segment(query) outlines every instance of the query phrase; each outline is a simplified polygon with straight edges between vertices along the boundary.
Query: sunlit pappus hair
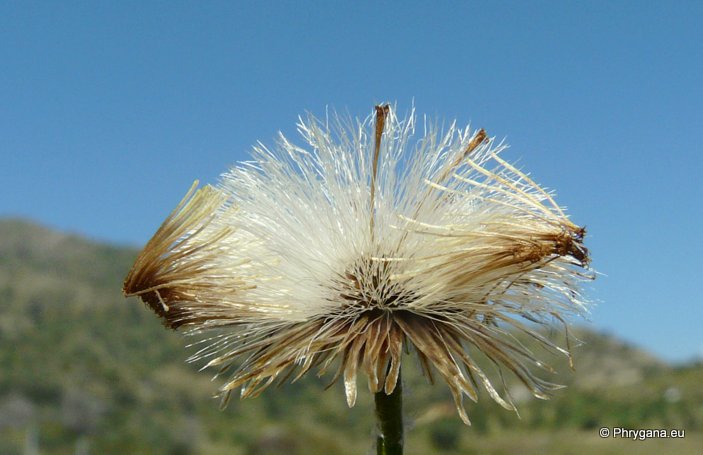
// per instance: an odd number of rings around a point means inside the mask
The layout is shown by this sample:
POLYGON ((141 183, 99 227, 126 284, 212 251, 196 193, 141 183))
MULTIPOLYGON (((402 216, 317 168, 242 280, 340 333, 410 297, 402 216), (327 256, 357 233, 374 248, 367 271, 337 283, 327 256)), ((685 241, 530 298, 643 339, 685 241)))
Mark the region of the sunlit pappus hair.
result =
POLYGON ((557 346, 538 333, 538 325, 564 321, 567 315, 584 312, 585 304, 579 292, 580 281, 592 278, 587 250, 583 244, 585 230, 572 223, 547 191, 498 155, 503 148, 481 130, 460 129, 454 124, 443 130, 425 119, 422 136, 417 137, 415 112, 400 120, 389 106, 380 106, 364 121, 345 120, 335 116, 322 122, 310 116, 297 125, 305 145, 295 145, 281 134, 274 149, 258 144, 251 159, 226 173, 217 187, 193 187, 144 248, 123 284, 126 296, 138 296, 172 328, 189 327, 192 333, 214 332, 192 358, 233 373, 220 390, 225 398, 238 387, 243 397, 255 396, 275 381, 296 380, 315 366, 321 375, 335 368, 334 380, 343 377, 348 405, 356 403, 358 371, 367 376, 370 390, 390 394, 397 385, 403 350, 414 352, 424 373, 431 378, 433 369, 448 383, 462 421, 470 423, 463 406, 463 394, 476 401, 479 386, 504 408, 515 410, 507 392, 501 397, 475 359, 481 353, 502 370, 509 370, 539 399, 558 387, 537 377, 531 369, 550 370, 514 337, 518 333, 528 334, 547 349, 570 356, 569 349, 557 346))

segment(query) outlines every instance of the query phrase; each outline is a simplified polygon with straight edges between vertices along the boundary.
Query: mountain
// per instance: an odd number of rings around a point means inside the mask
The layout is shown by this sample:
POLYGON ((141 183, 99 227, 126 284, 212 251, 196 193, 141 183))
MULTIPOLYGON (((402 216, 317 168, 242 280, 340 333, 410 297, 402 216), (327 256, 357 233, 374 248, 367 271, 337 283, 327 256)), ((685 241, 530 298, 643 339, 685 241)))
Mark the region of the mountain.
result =
MULTIPOLYGON (((198 366, 184 362, 193 350, 184 348, 192 340, 164 328, 149 310, 137 300, 121 297, 121 283, 138 252, 131 249, 97 243, 20 220, 0 219, 0 454, 40 453, 45 454, 347 454, 370 453, 373 425, 370 395, 362 389, 357 406, 348 410, 340 384, 324 391, 325 382, 311 375, 297 383, 269 390, 256 399, 235 400, 222 412, 213 397, 220 380, 211 381, 212 372, 198 372, 198 366)), ((474 426, 465 428, 456 415, 445 386, 428 384, 408 357, 404 369, 408 454, 523 453, 644 453, 698 453, 703 444, 703 367, 700 363, 674 367, 609 335, 578 327, 574 332, 584 342, 575 353, 576 372, 572 372, 563 359, 553 359, 557 373, 551 380, 568 385, 547 402, 529 398, 514 381, 507 384, 519 408, 520 418, 496 405, 483 393, 476 404, 466 404, 474 426), (598 437, 599 426, 631 428, 678 428, 686 430, 685 438, 638 441, 598 437)))

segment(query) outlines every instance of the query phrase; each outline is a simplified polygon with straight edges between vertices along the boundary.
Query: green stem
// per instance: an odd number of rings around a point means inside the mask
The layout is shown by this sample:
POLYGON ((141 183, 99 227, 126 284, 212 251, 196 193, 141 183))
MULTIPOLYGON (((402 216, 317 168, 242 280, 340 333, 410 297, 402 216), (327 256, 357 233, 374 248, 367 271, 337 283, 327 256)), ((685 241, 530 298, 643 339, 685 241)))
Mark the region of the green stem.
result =
POLYGON ((377 438, 377 455, 402 455, 403 451, 403 432, 402 409, 402 386, 401 375, 399 374, 396 386, 394 390, 390 395, 386 395, 384 389, 374 394, 376 411, 379 427, 379 434, 377 438))

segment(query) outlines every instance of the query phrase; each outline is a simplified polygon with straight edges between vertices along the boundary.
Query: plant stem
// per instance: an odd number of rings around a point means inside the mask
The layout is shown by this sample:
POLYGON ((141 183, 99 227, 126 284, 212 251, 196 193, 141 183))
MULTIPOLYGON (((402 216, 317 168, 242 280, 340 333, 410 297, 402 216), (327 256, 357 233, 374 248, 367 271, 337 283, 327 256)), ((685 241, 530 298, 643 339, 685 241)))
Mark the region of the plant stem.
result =
POLYGON ((399 373, 396 386, 391 394, 387 395, 383 389, 375 394, 375 405, 379 428, 379 434, 377 438, 377 455, 402 455, 403 451, 403 432, 402 409, 402 382, 400 373, 399 373))

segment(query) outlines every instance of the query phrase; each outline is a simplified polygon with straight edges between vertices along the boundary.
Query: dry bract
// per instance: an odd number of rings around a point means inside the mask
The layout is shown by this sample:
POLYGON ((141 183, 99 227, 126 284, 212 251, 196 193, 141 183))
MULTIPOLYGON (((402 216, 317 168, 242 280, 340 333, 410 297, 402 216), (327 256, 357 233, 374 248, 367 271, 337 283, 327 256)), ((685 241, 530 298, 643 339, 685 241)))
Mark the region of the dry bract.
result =
POLYGON ((501 397, 474 359, 479 352, 512 373, 538 397, 543 398, 556 386, 537 378, 531 370, 547 368, 513 336, 516 332, 529 334, 550 350, 570 354, 538 334, 535 323, 563 322, 565 316, 585 309, 577 285, 591 276, 588 253, 583 245, 584 229, 573 224, 545 190, 498 155, 503 146, 488 138, 483 130, 458 129, 453 125, 443 132, 425 120, 424 133, 416 139, 416 117, 397 118, 393 109, 383 107, 365 121, 356 123, 336 118, 323 123, 311 116, 298 124, 306 146, 297 146, 281 135, 274 150, 258 144, 250 162, 242 163, 223 176, 219 186, 192 189, 154 235, 137 260, 124 285, 125 295, 137 295, 172 328, 187 327, 194 333, 213 332, 193 358, 232 372, 221 390, 225 396, 238 387, 244 397, 256 396, 274 381, 295 380, 313 368, 343 377, 348 405, 355 404, 358 372, 367 377, 371 392, 392 392, 397 383, 403 351, 414 352, 428 378, 437 372, 449 386, 462 419, 468 423, 461 397, 477 400, 477 389, 482 387, 504 408, 515 409, 507 395, 501 397))

